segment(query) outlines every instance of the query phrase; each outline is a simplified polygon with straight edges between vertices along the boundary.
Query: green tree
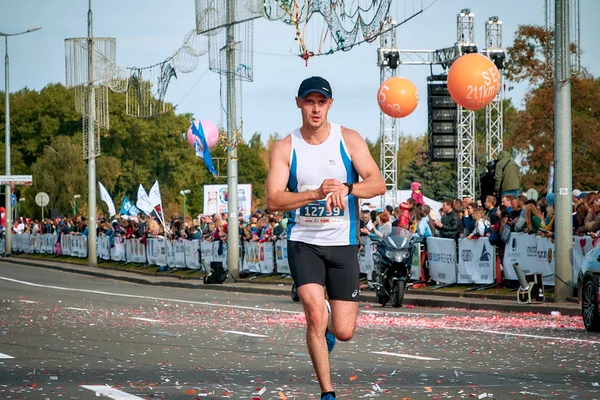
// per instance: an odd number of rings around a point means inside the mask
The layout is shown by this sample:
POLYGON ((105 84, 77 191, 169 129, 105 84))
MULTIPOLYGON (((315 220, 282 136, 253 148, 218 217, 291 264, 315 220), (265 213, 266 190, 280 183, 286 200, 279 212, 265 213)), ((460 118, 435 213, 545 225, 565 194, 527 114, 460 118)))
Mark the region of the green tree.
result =
POLYGON ((456 168, 456 163, 446 163, 430 162, 425 143, 415 151, 416 157, 414 160, 410 161, 406 169, 404 181, 401 187, 410 188, 410 183, 416 181, 420 182, 422 186, 421 189, 425 196, 438 201, 455 198, 457 191, 456 168))
MULTIPOLYGON (((507 68, 507 78, 513 82, 527 82, 532 86, 525 98, 525 108, 517 113, 507 128, 506 143, 505 147, 519 153, 522 157, 522 164, 526 171, 522 180, 523 188, 533 187, 542 192, 546 190, 549 174, 549 166, 554 160, 554 84, 553 79, 554 33, 540 26, 520 26, 517 32, 514 45, 508 49, 509 61, 507 68)), ((599 166, 596 155, 600 149, 600 144, 595 139, 600 131, 600 118, 596 107, 600 99, 600 81, 584 72, 572 74, 572 132, 573 164, 573 186, 583 190, 592 190, 598 187, 596 172, 599 166)), ((579 50, 572 44, 571 52, 575 53, 579 50)))

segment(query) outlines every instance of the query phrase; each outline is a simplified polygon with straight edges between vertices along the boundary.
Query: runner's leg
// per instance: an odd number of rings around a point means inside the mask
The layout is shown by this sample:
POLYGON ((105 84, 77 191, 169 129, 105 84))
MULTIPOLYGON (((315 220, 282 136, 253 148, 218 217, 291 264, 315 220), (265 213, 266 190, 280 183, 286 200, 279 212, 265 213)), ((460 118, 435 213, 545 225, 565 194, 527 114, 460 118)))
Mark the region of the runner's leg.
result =
POLYGON ((306 336, 308 349, 312 360, 315 372, 321 388, 321 392, 325 392, 334 391, 331 382, 329 355, 325 338, 325 333, 328 321, 328 314, 325 302, 324 291, 322 286, 317 284, 305 284, 298 288, 298 293, 303 305, 307 323, 307 331, 306 336))

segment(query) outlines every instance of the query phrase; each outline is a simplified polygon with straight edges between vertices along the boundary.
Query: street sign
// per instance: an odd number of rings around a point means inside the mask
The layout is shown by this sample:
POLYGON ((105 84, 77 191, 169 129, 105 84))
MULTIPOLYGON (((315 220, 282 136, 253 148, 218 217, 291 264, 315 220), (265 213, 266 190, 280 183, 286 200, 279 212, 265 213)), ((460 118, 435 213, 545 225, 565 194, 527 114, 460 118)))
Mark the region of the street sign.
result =
POLYGON ((49 202, 49 196, 47 193, 43 192, 39 192, 35 197, 35 201, 37 205, 41 207, 45 207, 49 202))
POLYGON ((0 175, 0 185, 32 185, 32 175, 0 175))

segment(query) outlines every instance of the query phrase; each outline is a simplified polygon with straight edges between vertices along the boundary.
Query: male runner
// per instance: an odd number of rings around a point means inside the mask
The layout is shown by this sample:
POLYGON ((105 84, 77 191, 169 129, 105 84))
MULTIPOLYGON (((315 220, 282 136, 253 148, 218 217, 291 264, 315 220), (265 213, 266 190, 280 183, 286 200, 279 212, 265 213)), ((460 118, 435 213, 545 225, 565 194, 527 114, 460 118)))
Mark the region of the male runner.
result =
POLYGON ((327 117, 333 103, 331 85, 321 77, 312 77, 302 81, 295 102, 301 112, 302 126, 275 144, 271 152, 269 173, 267 180, 267 206, 270 211, 292 211, 288 223, 288 259, 293 278, 303 305, 307 323, 307 345, 321 390, 321 399, 335 400, 335 393, 332 387, 328 351, 332 351, 336 340, 347 341, 351 339, 355 328, 358 309, 359 275, 358 256, 359 217, 358 198, 369 198, 386 193, 385 183, 365 141, 357 132, 329 122, 327 117), (326 304, 323 286, 326 287, 330 305, 326 304), (364 179, 358 182, 358 175, 364 179))

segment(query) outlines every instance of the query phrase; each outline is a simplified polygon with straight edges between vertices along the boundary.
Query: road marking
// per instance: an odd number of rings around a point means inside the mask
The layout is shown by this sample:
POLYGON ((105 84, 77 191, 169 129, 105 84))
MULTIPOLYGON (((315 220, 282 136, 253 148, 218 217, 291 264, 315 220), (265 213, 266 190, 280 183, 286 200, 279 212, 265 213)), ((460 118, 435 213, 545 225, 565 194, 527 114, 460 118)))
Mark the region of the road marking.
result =
POLYGON ((584 343, 596 344, 600 344, 600 341, 589 340, 585 339, 569 338, 565 338, 548 336, 534 335, 530 334, 514 333, 498 331, 490 330, 477 329, 463 328, 458 328, 455 327, 446 329, 450 329, 466 331, 483 333, 487 333, 495 335, 504 335, 522 337, 526 337, 530 338, 547 340, 568 341, 584 343))
POLYGON ((0 277, 1 280, 12 282, 34 287, 38 287, 63 291, 68 291, 112 296, 116 296, 128 298, 135 298, 139 299, 172 302, 182 303, 186 304, 203 305, 212 307, 223 308, 241 309, 259 311, 293 314, 304 314, 303 312, 297 311, 292 311, 273 308, 263 308, 247 306, 230 305, 206 302, 194 301, 146 296, 110 292, 108 292, 84 289, 71 288, 48 285, 38 284, 31 282, 23 281, 11 278, 4 277, 0 277))
MULTIPOLYGON (((201 305, 213 307, 223 308, 242 309, 258 311, 273 312, 291 314, 305 314, 300 311, 292 311, 273 308, 262 308, 247 306, 229 305, 214 303, 155 297, 153 297, 100 291, 45 285, 4 277, 0 277, 0 280, 21 284, 34 287, 38 287, 58 290, 63 291, 68 291, 84 293, 88 293, 111 296, 149 300, 164 301, 188 304, 201 305)), ((498 335, 498 334, 522 337, 527 337, 536 339, 553 340, 565 342, 574 342, 594 344, 600 344, 600 340, 591 340, 571 338, 532 335, 516 333, 503 332, 499 331, 451 327, 443 329, 450 329, 477 332, 498 335)))
POLYGON ((68 310, 82 311, 89 312, 89 310, 87 309, 71 307, 66 307, 63 309, 68 310))
POLYGON ((0 353, 0 359, 12 359, 15 358, 6 354, 0 353))
POLYGON ((159 320, 151 319, 147 318, 137 317, 130 317, 130 319, 138 320, 142 321, 151 322, 162 322, 159 320))
POLYGON ((102 395, 115 400, 126 400, 141 399, 141 398, 113 388, 105 385, 81 385, 81 387, 95 392, 97 396, 102 395))
POLYGON ((269 336, 257 334, 250 333, 239 331, 223 331, 223 333, 228 333, 240 335, 254 337, 269 337, 269 336))
POLYGON ((396 353, 387 352, 383 351, 378 351, 380 352, 371 352, 374 354, 386 355, 405 358, 420 360, 429 361, 436 361, 441 359, 435 358, 425 357, 412 355, 396 353))
POLYGON ((33 304, 37 303, 36 301, 26 300, 19 300, 19 301, 24 303, 33 304))
POLYGON ((358 310, 362 313, 371 314, 376 314, 381 316, 394 315, 418 316, 448 316, 449 314, 438 313, 418 312, 408 312, 410 311, 403 312, 397 311, 395 312, 382 310, 384 311, 368 310, 358 310))

